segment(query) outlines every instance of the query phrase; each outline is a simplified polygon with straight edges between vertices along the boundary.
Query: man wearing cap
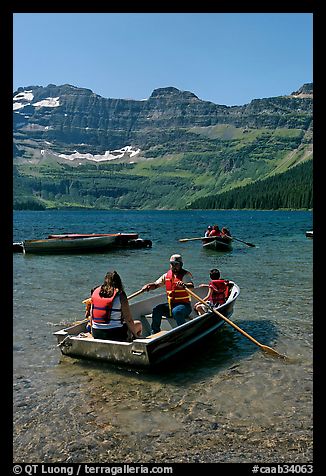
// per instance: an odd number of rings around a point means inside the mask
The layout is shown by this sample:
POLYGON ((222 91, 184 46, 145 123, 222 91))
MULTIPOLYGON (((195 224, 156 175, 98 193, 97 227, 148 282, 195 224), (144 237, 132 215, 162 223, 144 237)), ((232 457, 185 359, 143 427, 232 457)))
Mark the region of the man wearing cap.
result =
POLYGON ((184 288, 185 285, 190 288, 194 287, 191 273, 183 268, 183 261, 181 255, 175 254, 170 257, 170 267, 169 271, 165 273, 154 282, 152 283, 145 284, 142 289, 144 291, 149 291, 165 285, 166 289, 168 302, 160 304, 153 308, 152 317, 152 334, 156 333, 160 331, 162 316, 171 317, 175 318, 177 325, 183 324, 191 312, 191 297, 184 288))
POLYGON ((204 236, 207 237, 209 236, 211 231, 212 231, 213 227, 210 225, 208 225, 207 230, 205 232, 204 236))

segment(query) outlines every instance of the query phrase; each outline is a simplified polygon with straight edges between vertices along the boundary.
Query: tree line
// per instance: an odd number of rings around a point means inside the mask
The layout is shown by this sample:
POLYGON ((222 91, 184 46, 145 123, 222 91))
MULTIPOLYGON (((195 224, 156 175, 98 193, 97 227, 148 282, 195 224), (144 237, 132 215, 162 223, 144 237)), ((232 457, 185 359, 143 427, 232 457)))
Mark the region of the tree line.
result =
POLYGON ((192 209, 292 209, 309 209, 313 208, 313 167, 312 160, 309 160, 288 170, 284 173, 272 176, 263 180, 258 180, 251 184, 244 186, 235 188, 227 192, 222 193, 200 198, 190 204, 185 208, 192 209))

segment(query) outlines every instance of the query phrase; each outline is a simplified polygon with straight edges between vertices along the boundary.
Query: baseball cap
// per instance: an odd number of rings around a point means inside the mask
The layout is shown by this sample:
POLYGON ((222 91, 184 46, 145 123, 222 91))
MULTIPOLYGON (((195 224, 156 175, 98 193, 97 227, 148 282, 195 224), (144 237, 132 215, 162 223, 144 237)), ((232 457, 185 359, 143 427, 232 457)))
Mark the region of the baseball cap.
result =
POLYGON ((182 256, 179 254, 175 254, 170 257, 170 263, 179 263, 183 264, 182 256))

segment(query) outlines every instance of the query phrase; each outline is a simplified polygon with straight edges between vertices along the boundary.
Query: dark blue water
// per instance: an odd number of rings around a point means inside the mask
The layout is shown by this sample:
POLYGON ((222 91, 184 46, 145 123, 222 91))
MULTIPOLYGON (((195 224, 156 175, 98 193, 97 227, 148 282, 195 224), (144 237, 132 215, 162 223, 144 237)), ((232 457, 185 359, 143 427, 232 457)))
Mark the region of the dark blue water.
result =
POLYGON ((45 237, 51 233, 93 233, 137 232, 141 238, 153 240, 153 248, 80 255, 32 255, 14 254, 14 449, 16 461, 124 461, 155 462, 214 461, 239 462, 262 461, 308 462, 312 460, 312 261, 313 241, 305 237, 305 231, 312 229, 312 212, 246 211, 67 211, 35 212, 22 211, 14 214, 14 241, 45 237), (266 356, 258 347, 234 330, 226 327, 207 343, 156 374, 122 369, 105 364, 85 362, 61 356, 52 333, 67 323, 82 318, 84 307, 81 303, 94 285, 100 283, 108 269, 116 269, 122 278, 128 295, 167 271, 169 256, 174 253, 182 253, 185 268, 193 273, 195 284, 207 282, 209 268, 218 267, 223 277, 234 280, 241 289, 232 320, 263 344, 268 345, 289 356, 290 360, 285 362, 266 356), (180 238, 202 236, 208 223, 229 227, 233 236, 257 246, 251 247, 236 241, 231 252, 222 253, 202 249, 200 241, 178 242, 180 238))

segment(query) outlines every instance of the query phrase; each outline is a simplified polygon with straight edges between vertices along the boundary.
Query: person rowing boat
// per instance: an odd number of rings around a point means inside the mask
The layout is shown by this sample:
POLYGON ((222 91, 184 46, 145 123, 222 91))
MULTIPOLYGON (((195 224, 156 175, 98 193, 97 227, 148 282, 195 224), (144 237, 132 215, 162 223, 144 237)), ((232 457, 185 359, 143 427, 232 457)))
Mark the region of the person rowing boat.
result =
POLYGON ((170 257, 170 269, 156 280, 155 282, 148 283, 143 286, 143 291, 148 291, 156 289, 165 285, 167 296, 167 303, 161 303, 154 307, 152 313, 152 333, 155 334, 161 331, 161 327, 162 316, 174 318, 178 326, 184 323, 189 316, 192 310, 191 305, 191 299, 188 293, 183 289, 185 284, 189 287, 194 288, 192 274, 183 268, 183 261, 182 256, 178 254, 175 254, 170 257))

